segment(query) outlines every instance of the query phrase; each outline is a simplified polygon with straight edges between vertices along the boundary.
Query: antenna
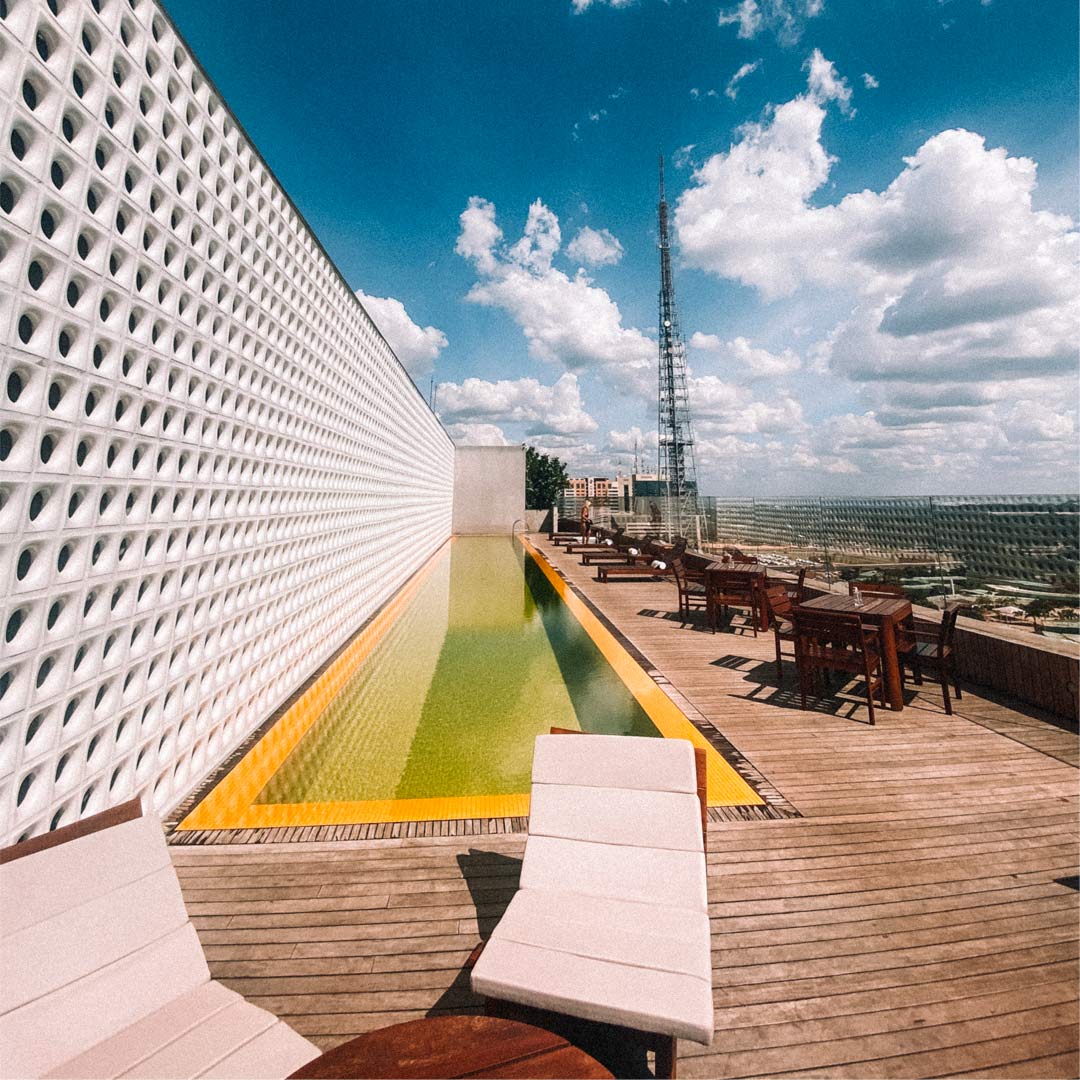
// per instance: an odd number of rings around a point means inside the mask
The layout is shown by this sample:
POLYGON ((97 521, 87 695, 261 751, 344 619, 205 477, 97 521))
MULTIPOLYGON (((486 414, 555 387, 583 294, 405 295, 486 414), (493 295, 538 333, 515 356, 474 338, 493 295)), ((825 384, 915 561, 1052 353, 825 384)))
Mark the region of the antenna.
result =
POLYGON ((697 482, 693 448, 694 444, 689 407, 684 345, 677 311, 670 256, 667 204, 664 185, 664 159, 661 153, 659 160, 659 201, 658 208, 661 285, 659 297, 658 478, 666 497, 668 522, 675 535, 681 535, 697 514, 697 482))

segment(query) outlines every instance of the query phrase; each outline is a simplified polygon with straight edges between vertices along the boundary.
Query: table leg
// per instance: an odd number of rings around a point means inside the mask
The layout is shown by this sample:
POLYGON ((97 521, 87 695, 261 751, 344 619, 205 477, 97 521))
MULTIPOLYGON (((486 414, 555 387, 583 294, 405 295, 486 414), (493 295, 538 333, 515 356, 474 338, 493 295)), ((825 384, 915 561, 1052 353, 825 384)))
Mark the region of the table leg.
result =
POLYGON ((896 641, 894 625, 891 619, 886 618, 882 620, 881 631, 882 659, 886 697, 890 710, 903 711, 903 690, 896 647, 896 641))

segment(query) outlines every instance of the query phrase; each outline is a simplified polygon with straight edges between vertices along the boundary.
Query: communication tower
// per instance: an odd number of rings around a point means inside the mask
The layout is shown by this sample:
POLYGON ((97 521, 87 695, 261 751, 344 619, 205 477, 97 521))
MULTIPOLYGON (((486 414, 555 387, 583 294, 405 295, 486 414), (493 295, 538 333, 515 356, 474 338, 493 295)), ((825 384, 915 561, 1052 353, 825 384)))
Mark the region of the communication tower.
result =
POLYGON ((664 184, 664 162, 662 154, 659 160, 659 239, 661 282, 659 305, 658 475, 666 505, 665 519, 676 537, 693 527, 698 510, 694 443, 689 408, 684 344, 676 305, 670 254, 667 205, 664 184))

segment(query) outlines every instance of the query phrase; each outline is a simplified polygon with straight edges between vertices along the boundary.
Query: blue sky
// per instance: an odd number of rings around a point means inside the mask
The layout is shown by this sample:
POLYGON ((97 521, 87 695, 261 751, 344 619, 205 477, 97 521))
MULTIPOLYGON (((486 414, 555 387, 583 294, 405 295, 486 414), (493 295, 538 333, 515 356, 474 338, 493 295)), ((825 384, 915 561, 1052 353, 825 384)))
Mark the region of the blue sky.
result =
POLYGON ((425 392, 433 375, 444 422, 459 441, 525 441, 560 454, 578 473, 611 473, 632 463, 634 444, 655 461, 656 165, 663 151, 673 215, 677 294, 686 338, 701 488, 720 495, 1076 490, 1077 7, 1074 0, 517 0, 368 0, 314 5, 296 0, 171 0, 169 11, 268 162, 425 392))

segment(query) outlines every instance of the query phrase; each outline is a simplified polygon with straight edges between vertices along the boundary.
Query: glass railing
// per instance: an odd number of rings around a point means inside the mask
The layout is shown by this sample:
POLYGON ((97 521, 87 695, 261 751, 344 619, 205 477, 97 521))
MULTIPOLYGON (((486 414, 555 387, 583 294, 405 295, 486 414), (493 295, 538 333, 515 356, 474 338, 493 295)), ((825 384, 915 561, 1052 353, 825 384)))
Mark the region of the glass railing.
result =
MULTIPOLYGON (((1080 497, 1069 495, 1032 495, 1028 496, 953 496, 850 498, 744 498, 698 497, 698 515, 680 530, 692 545, 708 552, 731 546, 750 553, 784 571, 807 567, 810 574, 827 580, 885 580, 902 584, 914 599, 940 606, 946 597, 962 597, 973 615, 1076 636, 1077 581, 1080 564, 1080 497)), ((622 525, 629 533, 668 536, 671 532, 663 498, 639 498, 621 502, 615 497, 592 500, 592 519, 601 525, 622 525)), ((562 517, 579 520, 582 500, 564 496, 558 508, 562 517)))

